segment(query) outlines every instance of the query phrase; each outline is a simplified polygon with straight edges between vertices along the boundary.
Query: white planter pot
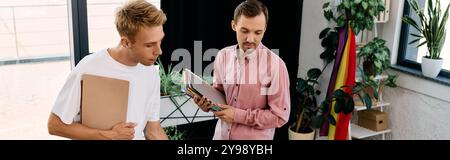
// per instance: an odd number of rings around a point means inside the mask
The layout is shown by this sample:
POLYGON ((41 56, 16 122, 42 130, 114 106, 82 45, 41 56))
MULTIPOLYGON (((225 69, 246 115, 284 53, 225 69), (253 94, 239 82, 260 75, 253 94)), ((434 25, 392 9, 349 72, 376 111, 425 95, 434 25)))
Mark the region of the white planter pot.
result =
POLYGON ((291 127, 289 127, 288 132, 288 136, 289 140, 314 140, 315 135, 315 131, 316 130, 312 129, 312 132, 308 133, 298 133, 291 130, 291 127))
POLYGON ((423 57, 421 66, 423 75, 427 77, 436 78, 439 73, 441 69, 443 63, 443 59, 430 59, 423 57))
POLYGON ((209 120, 215 119, 215 118, 212 112, 204 112, 197 106, 193 100, 186 96, 161 96, 160 107, 160 117, 161 125, 164 127, 168 126, 172 126, 190 123, 209 120))

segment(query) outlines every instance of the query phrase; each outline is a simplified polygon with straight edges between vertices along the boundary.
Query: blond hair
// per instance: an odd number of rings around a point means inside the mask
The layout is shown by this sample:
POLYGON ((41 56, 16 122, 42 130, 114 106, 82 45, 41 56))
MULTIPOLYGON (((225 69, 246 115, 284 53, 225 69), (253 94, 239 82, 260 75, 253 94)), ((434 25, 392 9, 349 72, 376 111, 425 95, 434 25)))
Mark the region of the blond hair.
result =
POLYGON ((135 40, 135 36, 143 26, 152 27, 163 25, 166 21, 166 16, 164 12, 160 10, 150 3, 143 0, 133 0, 128 2, 116 12, 116 17, 115 22, 116 28, 120 35, 121 36, 125 36, 129 38, 134 44, 135 40))

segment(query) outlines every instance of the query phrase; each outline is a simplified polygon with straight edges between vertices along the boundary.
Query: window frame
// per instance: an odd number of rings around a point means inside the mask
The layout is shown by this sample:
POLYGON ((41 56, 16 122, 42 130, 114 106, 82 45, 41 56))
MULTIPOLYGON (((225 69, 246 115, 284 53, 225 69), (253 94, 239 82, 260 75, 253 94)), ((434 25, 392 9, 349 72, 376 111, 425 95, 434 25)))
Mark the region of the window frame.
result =
POLYGON ((71 56, 72 66, 76 66, 85 56, 89 55, 89 46, 88 29, 87 4, 87 0, 68 0, 69 8, 69 14, 70 22, 69 20, 71 47, 71 56))
MULTIPOLYGON (((421 71, 421 63, 416 62, 408 59, 406 58, 406 54, 408 54, 407 50, 408 44, 409 46, 408 37, 410 32, 409 32, 411 28, 410 25, 402 21, 401 31, 400 36, 399 48, 398 52, 397 65, 411 69, 422 72, 421 71)), ((450 79, 450 71, 442 68, 441 71, 438 76, 439 78, 443 78, 450 79)), ((411 9, 409 5, 409 3, 405 2, 404 7, 403 14, 402 16, 410 15, 411 11, 411 9)))

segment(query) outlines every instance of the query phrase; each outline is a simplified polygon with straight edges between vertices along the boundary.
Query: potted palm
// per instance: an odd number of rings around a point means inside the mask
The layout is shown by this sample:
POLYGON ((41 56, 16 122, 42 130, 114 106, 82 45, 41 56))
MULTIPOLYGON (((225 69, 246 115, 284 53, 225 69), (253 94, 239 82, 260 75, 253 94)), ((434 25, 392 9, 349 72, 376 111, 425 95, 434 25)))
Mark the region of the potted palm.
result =
POLYGON ((418 30, 420 34, 410 34, 416 38, 408 44, 412 44, 420 41, 420 44, 416 47, 420 47, 426 44, 427 48, 427 52, 425 57, 422 57, 422 62, 421 66, 423 75, 427 77, 435 78, 439 73, 443 64, 443 60, 440 56, 445 41, 446 33, 446 24, 448 19, 449 13, 448 13, 450 5, 446 7, 445 13, 442 13, 441 7, 440 0, 428 0, 426 9, 420 8, 417 0, 412 0, 407 1, 419 18, 419 22, 414 21, 410 16, 404 16, 402 19, 403 21, 418 30))

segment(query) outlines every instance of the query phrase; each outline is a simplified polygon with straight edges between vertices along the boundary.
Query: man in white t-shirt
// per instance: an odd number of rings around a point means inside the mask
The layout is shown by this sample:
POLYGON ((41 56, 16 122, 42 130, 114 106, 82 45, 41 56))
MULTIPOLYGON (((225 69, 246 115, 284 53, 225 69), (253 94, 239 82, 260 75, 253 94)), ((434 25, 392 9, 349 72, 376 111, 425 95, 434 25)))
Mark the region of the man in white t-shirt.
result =
POLYGON ((81 60, 77 66, 72 71, 57 98, 48 121, 48 129, 50 134, 73 139, 156 139, 168 140, 168 137, 161 127, 159 118, 160 102, 160 82, 158 70, 154 65, 155 61, 162 52, 160 47, 164 34, 162 25, 166 22, 166 17, 164 13, 153 5, 143 0, 135 0, 128 3, 121 8, 116 14, 115 25, 121 37, 119 46, 100 51, 90 55, 81 60), (90 74, 129 81, 129 91, 128 106, 126 122, 119 123, 109 130, 102 130, 90 128, 80 123, 81 78, 83 74, 90 74))

